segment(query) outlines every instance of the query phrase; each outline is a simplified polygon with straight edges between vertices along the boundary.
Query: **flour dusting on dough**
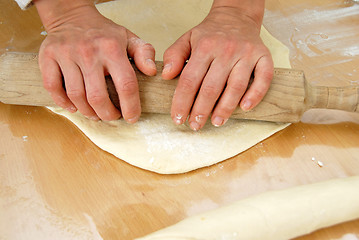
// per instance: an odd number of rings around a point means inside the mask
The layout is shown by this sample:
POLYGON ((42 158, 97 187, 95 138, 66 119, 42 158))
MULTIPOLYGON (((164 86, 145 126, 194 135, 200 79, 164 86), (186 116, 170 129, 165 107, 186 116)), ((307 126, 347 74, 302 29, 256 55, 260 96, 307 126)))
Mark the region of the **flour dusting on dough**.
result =
MULTIPOLYGON (((131 125, 122 120, 110 122, 94 122, 85 118, 80 114, 71 114, 63 110, 53 109, 53 111, 66 117, 79 127, 98 147, 135 166, 159 173, 168 174, 188 172, 199 168, 211 165, 232 157, 249 148, 289 125, 254 121, 229 120, 224 126, 216 128, 208 121, 204 128, 197 132, 193 132, 187 125, 176 126, 169 115, 149 114, 142 114, 138 123, 131 125)), ((211 7, 211 2, 206 0, 195 1, 189 0, 171 1, 171 9, 181 9, 181 11, 174 11, 168 12, 162 1, 143 0, 141 5, 131 0, 123 0, 96 5, 102 14, 115 22, 128 28, 139 36, 145 41, 151 43, 156 50, 156 60, 162 60, 163 53, 174 41, 170 39, 176 39, 203 20, 211 7), (128 14, 118 14, 118 9, 124 9, 125 7, 128 14), (135 19, 127 16, 142 16, 135 19)), ((269 34, 263 27, 260 36, 272 53, 275 67, 290 67, 288 48, 269 34)))
POLYGON ((123 119, 115 121, 107 122, 101 121, 97 122, 89 120, 79 113, 71 114, 65 110, 50 108, 56 113, 64 116, 70 120, 77 126, 98 146, 102 149, 131 164, 138 167, 159 173, 168 174, 188 172, 198 168, 209 166, 234 156, 252 146, 276 132, 288 126, 288 124, 269 123, 257 121, 235 120, 230 120, 223 126, 219 128, 212 126, 209 121, 200 131, 195 132, 186 125, 176 126, 169 115, 159 114, 142 114, 140 120, 135 124, 128 124, 123 119))

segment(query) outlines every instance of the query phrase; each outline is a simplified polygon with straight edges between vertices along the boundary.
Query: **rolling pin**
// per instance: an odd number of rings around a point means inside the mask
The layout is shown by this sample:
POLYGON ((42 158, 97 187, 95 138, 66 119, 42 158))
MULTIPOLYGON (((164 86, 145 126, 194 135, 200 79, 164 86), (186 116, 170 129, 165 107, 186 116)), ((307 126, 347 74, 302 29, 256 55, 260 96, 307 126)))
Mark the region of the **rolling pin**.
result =
MULTIPOLYGON (((359 85, 340 87, 315 86, 306 80, 303 71, 288 69, 278 69, 274 69, 274 77, 270 88, 261 103, 251 110, 246 112, 242 111, 239 107, 235 110, 231 117, 237 119, 248 119, 279 122, 299 122, 304 112, 313 108, 335 109, 359 113, 359 85)), ((43 88, 41 75, 38 64, 38 55, 33 53, 6 53, 0 56, 0 101, 7 104, 42 106, 55 106, 55 104, 47 91, 43 88)), ((142 112, 161 113, 169 114, 170 112, 173 94, 177 84, 178 78, 171 80, 162 80, 161 73, 163 66, 163 62, 156 62, 158 75, 152 77, 146 76, 134 67, 139 84, 142 112)), ((107 77, 106 79, 110 98, 117 107, 119 106, 118 96, 111 78, 107 77)))

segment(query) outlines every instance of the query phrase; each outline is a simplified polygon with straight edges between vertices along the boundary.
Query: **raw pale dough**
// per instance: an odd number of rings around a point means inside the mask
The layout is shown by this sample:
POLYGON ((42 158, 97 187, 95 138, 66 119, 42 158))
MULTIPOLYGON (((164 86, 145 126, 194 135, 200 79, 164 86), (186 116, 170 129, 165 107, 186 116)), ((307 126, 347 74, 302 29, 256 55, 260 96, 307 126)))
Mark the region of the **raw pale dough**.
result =
POLYGON ((195 216, 186 219, 174 225, 151 234, 137 240, 255 240, 285 240, 294 238, 314 231, 318 229, 330 226, 338 223, 355 219, 359 217, 359 176, 342 179, 338 179, 325 182, 301 186, 279 191, 268 192, 236 202, 226 206, 195 216))
POLYGON ((229 120, 225 125, 220 128, 213 127, 209 121, 201 131, 195 132, 185 125, 177 126, 173 123, 169 115, 153 114, 143 114, 139 122, 133 125, 129 124, 122 120, 107 122, 96 122, 88 120, 79 113, 71 114, 65 110, 57 109, 56 113, 63 115, 69 119, 75 124, 98 146, 104 150, 131 164, 141 168, 164 174, 181 173, 213 164, 236 155, 252 146, 277 131, 282 129, 288 125, 282 124, 248 121, 229 120))
MULTIPOLYGON (((156 60, 162 60, 164 51, 182 35, 189 30, 200 23, 207 15, 213 2, 214 1, 206 0, 119 0, 97 5, 98 10, 105 16, 117 23, 124 26, 139 36, 143 40, 152 44, 156 50, 156 60)), ((274 62, 274 66, 278 68, 291 68, 289 60, 289 49, 277 39, 270 35, 266 29, 262 27, 261 37, 265 44, 270 49, 274 62)))
MULTIPOLYGON (((175 126, 169 115, 143 114, 139 122, 133 125, 128 124, 122 120, 109 122, 91 122, 79 114, 71 114, 62 110, 53 110, 57 113, 63 115, 74 123, 98 146, 104 150, 133 165, 152 171, 165 174, 180 173, 211 165, 236 155, 289 125, 287 124, 268 123, 252 121, 229 120, 223 127, 215 128, 209 122, 200 132, 194 132, 186 126, 175 126)), ((173 0, 169 1, 157 0, 121 0, 97 5, 101 13, 119 24, 123 25, 140 36, 144 40, 153 44, 157 52, 156 59, 161 60, 164 50, 184 33, 199 23, 207 14, 211 5, 211 1, 205 0, 173 0)), ((261 36, 265 43, 270 49, 273 55, 276 67, 290 67, 289 60, 289 51, 284 45, 274 38, 263 28, 261 36)))

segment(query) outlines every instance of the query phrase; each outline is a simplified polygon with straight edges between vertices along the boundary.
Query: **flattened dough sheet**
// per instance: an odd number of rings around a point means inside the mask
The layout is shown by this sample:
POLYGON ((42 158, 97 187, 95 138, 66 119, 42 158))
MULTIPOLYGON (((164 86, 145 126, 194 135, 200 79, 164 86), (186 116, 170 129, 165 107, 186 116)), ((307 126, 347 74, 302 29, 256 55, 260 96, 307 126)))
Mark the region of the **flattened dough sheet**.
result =
MULTIPOLYGON (((78 113, 72 114, 60 109, 51 109, 57 113, 63 115, 79 127, 98 147, 135 166, 162 174, 182 173, 214 164, 236 155, 289 125, 287 124, 268 123, 253 121, 229 120, 223 127, 215 128, 209 122, 200 132, 194 132, 187 126, 175 126, 169 115, 143 114, 139 122, 133 125, 128 124, 122 120, 107 122, 91 122, 78 113)), ((162 60, 163 53, 178 37, 198 24, 206 17, 211 5, 211 1, 205 0, 171 0, 167 1, 159 0, 121 0, 97 5, 100 12, 117 23, 126 27, 151 44, 155 47, 157 60, 162 60)), ((263 27, 261 37, 273 55, 275 67, 289 68, 289 49, 270 35, 263 27)))

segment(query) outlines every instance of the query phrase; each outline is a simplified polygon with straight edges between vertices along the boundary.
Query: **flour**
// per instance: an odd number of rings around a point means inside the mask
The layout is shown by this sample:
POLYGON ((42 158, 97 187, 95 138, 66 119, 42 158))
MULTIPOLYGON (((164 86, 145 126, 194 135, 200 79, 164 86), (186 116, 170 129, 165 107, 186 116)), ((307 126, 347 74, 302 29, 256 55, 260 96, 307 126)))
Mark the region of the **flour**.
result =
POLYGON ((2 191, 0 191, 0 239, 42 239, 61 240, 65 239, 82 240, 102 240, 94 222, 90 222, 89 219, 93 219, 88 215, 84 215, 88 221, 79 222, 78 220, 62 214, 56 211, 48 205, 38 191, 29 167, 24 164, 19 162, 19 167, 14 178, 12 173, 2 178, 0 175, 0 184, 2 191))
POLYGON ((170 174, 187 172, 199 168, 211 165, 232 157, 254 145, 274 133, 289 125, 256 121, 234 120, 230 119, 224 126, 218 128, 213 126, 209 121, 200 131, 196 132, 190 129, 188 125, 175 125, 169 115, 159 114, 142 114, 140 120, 135 124, 128 124, 123 119, 109 122, 101 121, 97 122, 89 120, 79 113, 71 114, 65 110, 57 109, 50 109, 53 111, 64 116, 69 119, 87 135, 91 141, 104 150, 125 161, 135 166, 159 173, 170 174))
POLYGON ((264 20, 267 27, 274 33, 281 36, 281 40, 290 47, 291 55, 291 62, 294 68, 302 69, 306 73, 306 78, 320 86, 325 85, 332 84, 336 86, 341 85, 358 85, 359 74, 353 70, 353 66, 357 66, 359 52, 359 48, 357 42, 357 26, 355 22, 359 9, 359 4, 353 4, 353 1, 334 1, 319 5, 316 1, 311 8, 301 9, 304 6, 300 4, 296 5, 297 11, 289 7, 284 10, 280 11, 276 8, 271 9, 266 11, 264 20))
POLYGON ((229 142, 225 138, 219 142, 213 140, 212 134, 226 135, 225 132, 229 131, 239 135, 246 126, 246 121, 230 120, 221 129, 213 126, 208 122, 201 131, 195 132, 189 128, 188 123, 178 126, 172 123, 170 117, 166 115, 160 115, 156 116, 162 120, 158 121, 154 120, 150 115, 144 115, 142 120, 137 123, 137 134, 143 136, 146 142, 146 148, 150 157, 149 159, 150 163, 154 163, 156 159, 154 155, 159 152, 168 154, 177 161, 181 161, 194 155, 199 153, 202 155, 207 155, 211 158, 210 154, 213 149, 221 149, 234 144, 229 142), (174 152, 181 147, 181 151, 175 154, 170 154, 174 152))
MULTIPOLYGON (((255 240, 260 239, 272 240, 285 239, 293 239, 296 237, 307 234, 321 228, 358 218, 359 214, 358 201, 359 203, 359 193, 357 190, 359 186, 359 176, 339 179, 308 185, 304 185, 277 191, 270 191, 237 201, 233 203, 205 212, 191 216, 173 225, 136 240, 180 239, 184 240, 197 239, 226 240, 251 239, 255 240), (344 199, 343 196, 351 196, 344 199)), ((344 239, 356 239, 355 234, 346 235, 344 239)), ((212 202, 202 202, 211 206, 212 202)))
MULTIPOLYGON (((251 121, 229 120, 224 126, 214 127, 209 121, 200 131, 194 132, 186 125, 176 126, 169 115, 151 114, 142 114, 140 120, 135 125, 128 124, 123 120, 108 122, 96 122, 88 120, 80 114, 71 114, 63 110, 53 109, 53 111, 66 117, 79 127, 89 139, 100 148, 133 165, 148 170, 165 174, 183 173, 199 168, 209 166, 232 157, 249 148, 278 131, 289 125, 251 121)), ((203 20, 211 7, 211 2, 206 0, 195 1, 191 0, 173 1, 169 4, 165 4, 160 0, 143 0, 140 5, 131 0, 122 0, 96 5, 103 15, 133 31, 145 41, 151 43, 156 50, 156 60, 162 60, 163 52, 174 42, 170 39, 176 39, 203 20), (126 14, 118 14, 120 9, 126 9, 126 14), (127 16, 141 16, 141 18, 133 18, 127 16)), ((273 55, 274 67, 290 67, 289 58, 289 50, 262 27, 260 36, 273 55)))
MULTIPOLYGON (((148 125, 152 123, 147 119, 142 122, 139 122, 139 134, 143 135, 146 141, 148 153, 165 152, 172 152, 178 148, 183 148, 179 153, 172 156, 177 160, 181 160, 190 156, 200 151, 203 154, 209 154, 212 148, 217 146, 213 146, 213 141, 206 137, 208 131, 214 131, 217 129, 211 126, 207 126, 202 130, 198 132, 194 132, 187 125, 177 126, 170 122, 170 124, 154 123, 151 128, 148 128, 148 125), (190 142, 187 137, 193 138, 195 140, 190 142)), ((223 145, 227 145, 227 141, 225 139, 219 144, 223 145)), ((154 157, 151 157, 150 161, 155 161, 154 157)), ((170 116, 165 116, 168 118, 170 116)))

